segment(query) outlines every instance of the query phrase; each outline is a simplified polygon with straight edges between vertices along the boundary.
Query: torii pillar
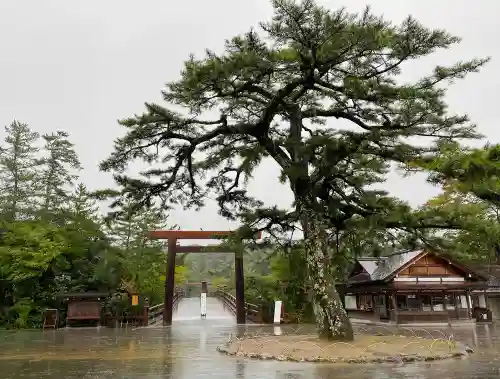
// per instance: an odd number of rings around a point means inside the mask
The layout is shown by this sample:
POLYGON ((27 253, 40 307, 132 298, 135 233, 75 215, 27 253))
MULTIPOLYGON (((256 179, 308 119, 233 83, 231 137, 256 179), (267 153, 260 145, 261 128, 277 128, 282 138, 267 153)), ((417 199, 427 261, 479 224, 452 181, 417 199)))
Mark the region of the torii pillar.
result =
MULTIPOLYGON (((173 230, 158 230, 149 232, 149 238, 154 239, 164 239, 168 240, 168 251, 166 267, 165 290, 163 318, 163 326, 172 325, 173 301, 173 296, 175 284, 175 259, 177 253, 194 253, 198 252, 202 253, 219 252, 235 253, 236 318, 238 324, 245 324, 246 320, 244 293, 243 251, 239 251, 229 250, 228 247, 222 247, 218 245, 212 246, 181 246, 176 244, 178 239, 218 239, 230 237, 234 232, 230 231, 195 231, 173 230)), ((260 240, 261 232, 255 237, 260 240)))

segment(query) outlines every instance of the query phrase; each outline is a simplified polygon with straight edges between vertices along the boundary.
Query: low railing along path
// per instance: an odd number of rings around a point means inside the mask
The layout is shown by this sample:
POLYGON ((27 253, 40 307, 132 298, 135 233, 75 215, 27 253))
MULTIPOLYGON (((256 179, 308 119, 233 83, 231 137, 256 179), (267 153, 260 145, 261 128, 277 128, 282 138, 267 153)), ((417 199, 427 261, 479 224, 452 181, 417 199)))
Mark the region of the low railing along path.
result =
MULTIPOLYGON (((235 318, 236 312, 236 299, 234 295, 221 289, 217 289, 207 297, 207 319, 211 319, 226 320, 228 324, 234 324, 236 320, 235 318)), ((200 319, 200 297, 185 297, 183 291, 177 291, 174 295, 174 310, 173 321, 177 322, 182 321, 196 320, 200 319)), ((263 309, 260 306, 246 302, 245 307, 246 323, 264 323, 269 322, 269 317, 265 317, 263 309)), ((163 318, 164 303, 160 303, 149 308, 148 323, 149 326, 156 326, 161 325, 163 318)))
MULTIPOLYGON (((160 303, 149 307, 148 312, 148 320, 147 325, 156 325, 162 322, 163 318, 164 307, 164 303, 160 303)), ((183 291, 179 290, 174 292, 173 301, 174 312, 178 306, 179 302, 184 295, 183 291)))
MULTIPOLYGON (((246 302, 245 305, 245 313, 247 322, 256 323, 264 323, 263 313, 261 308, 257 305, 246 302)), ((233 315, 236 315, 236 298, 231 294, 223 290, 217 289, 214 293, 214 297, 218 299, 223 303, 225 307, 230 310, 233 315)))

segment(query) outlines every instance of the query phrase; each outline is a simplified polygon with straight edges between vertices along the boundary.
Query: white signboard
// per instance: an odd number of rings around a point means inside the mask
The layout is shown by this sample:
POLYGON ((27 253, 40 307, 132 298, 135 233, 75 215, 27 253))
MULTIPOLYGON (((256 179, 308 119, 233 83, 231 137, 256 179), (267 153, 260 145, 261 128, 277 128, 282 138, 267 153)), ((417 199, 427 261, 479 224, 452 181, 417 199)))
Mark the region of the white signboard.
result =
POLYGON ((201 317, 206 317, 207 309, 207 294, 205 293, 201 293, 200 304, 201 317))
POLYGON ((281 322, 282 303, 282 301, 280 300, 276 300, 275 302, 274 319, 274 323, 276 324, 280 324, 281 322))

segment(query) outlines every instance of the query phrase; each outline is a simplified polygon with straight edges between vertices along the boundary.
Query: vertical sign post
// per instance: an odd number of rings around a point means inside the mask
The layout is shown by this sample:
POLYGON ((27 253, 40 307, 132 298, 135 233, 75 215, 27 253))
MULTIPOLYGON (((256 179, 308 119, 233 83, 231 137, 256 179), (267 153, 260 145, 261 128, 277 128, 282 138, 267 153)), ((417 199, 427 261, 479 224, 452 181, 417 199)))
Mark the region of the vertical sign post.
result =
POLYGON ((201 293, 200 304, 200 310, 201 316, 202 318, 206 318, 207 310, 207 294, 205 293, 201 293))
POLYGON ((273 319, 274 324, 280 324, 281 322, 282 305, 282 301, 280 300, 276 300, 275 302, 274 317, 274 321, 273 319))
POLYGON ((202 280, 201 285, 202 287, 200 299, 200 310, 201 318, 206 318, 207 308, 207 295, 208 289, 207 282, 202 280))

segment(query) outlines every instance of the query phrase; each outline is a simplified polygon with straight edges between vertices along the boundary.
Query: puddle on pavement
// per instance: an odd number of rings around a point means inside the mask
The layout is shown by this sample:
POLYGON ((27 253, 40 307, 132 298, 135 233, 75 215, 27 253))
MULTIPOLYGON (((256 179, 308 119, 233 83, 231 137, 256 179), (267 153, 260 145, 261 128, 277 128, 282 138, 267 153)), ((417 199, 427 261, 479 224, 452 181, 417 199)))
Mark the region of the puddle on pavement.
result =
MULTIPOLYGON (((54 331, 32 331, 0 332, 0 379, 15 378, 86 379, 90 378, 103 379, 120 378, 231 379, 331 379, 440 379, 445 378, 462 379, 483 379, 498 378, 500 371, 500 329, 494 325, 479 325, 474 328, 468 327, 453 329, 409 329, 397 332, 412 333, 424 337, 430 333, 436 337, 453 334, 455 338, 474 347, 477 351, 468 359, 403 365, 337 365, 260 361, 222 356, 216 350, 217 346, 226 342, 229 336, 237 336, 246 333, 276 333, 273 326, 235 326, 233 318, 214 299, 209 299, 207 319, 203 321, 192 316, 199 310, 199 299, 186 299, 180 304, 172 326, 167 328, 117 329, 65 329, 54 331)), ((295 333, 298 327, 281 327, 280 333, 295 333)), ((395 330, 371 330, 367 327, 363 332, 388 333, 395 330)), ((301 327, 299 333, 305 333, 309 327, 301 327)))

